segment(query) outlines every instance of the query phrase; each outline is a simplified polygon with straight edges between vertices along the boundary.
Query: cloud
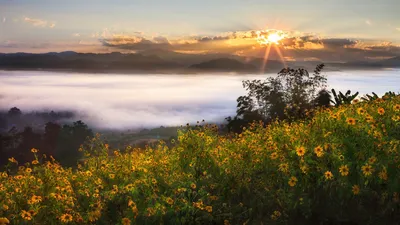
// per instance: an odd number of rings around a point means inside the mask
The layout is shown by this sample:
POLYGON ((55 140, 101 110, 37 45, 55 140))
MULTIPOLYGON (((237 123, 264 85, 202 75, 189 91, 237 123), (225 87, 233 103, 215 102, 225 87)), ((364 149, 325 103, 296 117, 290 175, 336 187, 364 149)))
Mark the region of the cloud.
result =
POLYGON ((398 31, 400 31, 400 27, 395 29, 398 31))
POLYGON ((79 37, 82 36, 78 33, 75 33, 73 34, 71 35, 75 37, 79 37))
POLYGON ((366 20, 365 23, 370 26, 372 25, 372 22, 370 20, 366 20))
POLYGON ((2 22, 5 23, 6 21, 6 17, 3 17, 2 22))
POLYGON ((56 24, 53 22, 49 22, 45 20, 39 19, 37 19, 26 17, 25 16, 24 21, 27 23, 29 23, 36 27, 43 27, 43 28, 45 27, 54 28, 56 24))
MULTIPOLYGON (((203 119, 207 122, 222 122, 225 117, 235 115, 237 97, 246 94, 246 90, 242 86, 242 80, 265 79, 267 75, 235 75, 231 76, 221 75, 205 75, 185 76, 175 75, 163 76, 151 75, 139 76, 86 74, 59 73, 39 71, 0 71, 0 87, 0 96, 0 110, 7 110, 15 106, 19 108, 24 112, 50 110, 58 111, 67 110, 77 111, 79 116, 75 120, 81 119, 92 128, 102 128, 127 129, 144 127, 176 126, 195 123, 203 119)), ((375 72, 366 71, 338 72, 327 72, 329 87, 342 91, 349 90, 360 91, 360 95, 375 91, 379 96, 388 90, 399 91, 399 78, 393 70, 375 72)))
POLYGON ((280 45, 275 47, 281 51, 279 52, 273 47, 270 54, 270 59, 279 59, 281 54, 289 60, 303 60, 318 59, 324 61, 353 61, 383 57, 391 57, 400 55, 400 50, 398 45, 388 42, 374 43, 348 38, 321 37, 316 34, 290 31, 282 31, 270 30, 260 31, 251 30, 247 31, 235 31, 213 36, 197 36, 173 38, 169 38, 161 36, 153 37, 145 37, 144 35, 112 34, 105 35, 99 39, 102 45, 112 49, 142 51, 154 49, 161 49, 171 51, 188 53, 223 53, 253 57, 264 57, 266 46, 259 43, 256 39, 262 35, 266 37, 272 33, 279 32, 284 38, 280 41, 280 45))

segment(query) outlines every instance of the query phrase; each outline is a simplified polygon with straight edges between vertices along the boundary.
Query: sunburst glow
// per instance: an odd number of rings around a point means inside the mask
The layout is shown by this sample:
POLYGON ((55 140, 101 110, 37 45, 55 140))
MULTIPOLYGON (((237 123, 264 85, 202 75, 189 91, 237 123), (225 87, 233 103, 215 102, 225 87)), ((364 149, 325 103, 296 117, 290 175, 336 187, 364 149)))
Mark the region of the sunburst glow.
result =
POLYGON ((256 32, 257 36, 257 42, 261 45, 265 45, 267 46, 263 60, 263 63, 261 67, 261 72, 264 73, 269 57, 271 49, 272 46, 278 56, 285 67, 287 66, 281 51, 280 52, 279 45, 283 45, 284 44, 280 42, 286 37, 285 32, 284 32, 280 30, 261 30, 256 32))
POLYGON ((260 44, 267 45, 272 44, 279 45, 281 40, 285 38, 283 31, 275 30, 267 30, 265 31, 258 31, 256 32, 257 36, 257 40, 260 44))

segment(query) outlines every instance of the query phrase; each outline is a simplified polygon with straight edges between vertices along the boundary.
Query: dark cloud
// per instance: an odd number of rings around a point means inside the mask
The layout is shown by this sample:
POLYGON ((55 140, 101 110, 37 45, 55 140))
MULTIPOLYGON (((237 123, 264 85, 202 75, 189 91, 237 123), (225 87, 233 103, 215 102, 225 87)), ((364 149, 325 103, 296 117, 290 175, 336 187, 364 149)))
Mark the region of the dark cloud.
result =
POLYGON ((323 39, 322 42, 325 47, 332 48, 342 48, 346 47, 353 46, 358 43, 357 41, 348 39, 332 38, 328 39, 323 39))
POLYGON ((171 45, 165 37, 156 37, 152 39, 154 40, 150 40, 140 37, 132 36, 134 37, 122 36, 115 36, 117 37, 110 38, 106 38, 100 39, 100 41, 104 47, 113 47, 121 49, 126 49, 140 51, 144 50, 157 49, 171 49, 171 45))

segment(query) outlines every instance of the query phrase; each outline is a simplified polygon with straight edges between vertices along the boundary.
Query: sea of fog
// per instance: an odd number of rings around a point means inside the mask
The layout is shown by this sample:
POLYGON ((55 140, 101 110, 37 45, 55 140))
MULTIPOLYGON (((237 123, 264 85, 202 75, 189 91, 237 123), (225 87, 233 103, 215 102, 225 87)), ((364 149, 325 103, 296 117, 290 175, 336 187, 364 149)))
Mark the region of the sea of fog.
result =
MULTIPOLYGON (((222 122, 225 117, 235 115, 236 107, 236 98, 247 93, 242 86, 242 80, 263 79, 277 74, 257 75, 215 75, 211 74, 199 75, 138 75, 63 73, 56 72, 0 71, 0 110, 7 110, 15 106, 26 112, 30 111, 55 110, 77 111, 79 119, 81 119, 91 127, 102 129, 129 129, 143 127, 153 127, 182 125, 204 119, 207 122, 222 122)), ((372 71, 326 72, 328 80, 328 88, 344 92, 348 90, 359 91, 361 95, 374 92, 381 95, 388 91, 400 92, 400 70, 381 70, 372 71)))

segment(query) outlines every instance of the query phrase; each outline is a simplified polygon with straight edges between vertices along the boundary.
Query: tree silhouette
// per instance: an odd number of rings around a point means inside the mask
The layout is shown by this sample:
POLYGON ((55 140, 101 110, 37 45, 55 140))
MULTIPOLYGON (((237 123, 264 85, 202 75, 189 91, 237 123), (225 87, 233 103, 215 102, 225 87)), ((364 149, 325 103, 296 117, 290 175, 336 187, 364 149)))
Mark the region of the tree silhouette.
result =
POLYGON ((57 147, 57 144, 59 136, 61 130, 61 126, 57 124, 52 122, 48 122, 45 126, 45 131, 43 135, 42 148, 43 152, 44 152, 49 155, 54 155, 57 147))
MULTIPOLYGON (((303 118, 307 116, 307 111, 315 107, 315 102, 317 97, 324 97, 317 94, 317 90, 325 87, 326 81, 326 77, 320 74, 325 64, 321 64, 316 67, 313 75, 310 75, 307 70, 301 68, 299 69, 284 68, 279 72, 277 77, 269 77, 266 81, 256 80, 249 80, 243 81, 243 86, 249 94, 241 96, 237 99, 237 114, 233 119, 230 117, 226 118, 229 127, 234 130, 242 130, 239 128, 232 128, 239 125, 243 126, 254 120, 261 120, 267 123, 276 119, 286 119, 293 120, 303 118)), ((326 104, 326 100, 323 104, 326 104)))
POLYGON ((16 107, 11 108, 8 112, 8 116, 13 117, 18 117, 22 115, 22 113, 20 109, 16 107))
POLYGON ((54 158, 62 160, 62 164, 69 166, 75 166, 78 159, 82 157, 81 153, 77 151, 81 145, 84 144, 87 138, 92 138, 93 134, 92 130, 88 128, 86 124, 79 120, 80 121, 74 122, 72 126, 68 125, 64 125, 59 133, 57 141, 57 147, 55 151, 54 158))
POLYGON ((332 97, 331 96, 330 92, 325 89, 323 89, 319 91, 315 100, 315 103, 314 103, 316 107, 323 107, 327 108, 331 106, 332 97))

